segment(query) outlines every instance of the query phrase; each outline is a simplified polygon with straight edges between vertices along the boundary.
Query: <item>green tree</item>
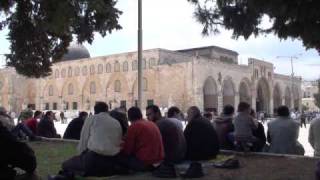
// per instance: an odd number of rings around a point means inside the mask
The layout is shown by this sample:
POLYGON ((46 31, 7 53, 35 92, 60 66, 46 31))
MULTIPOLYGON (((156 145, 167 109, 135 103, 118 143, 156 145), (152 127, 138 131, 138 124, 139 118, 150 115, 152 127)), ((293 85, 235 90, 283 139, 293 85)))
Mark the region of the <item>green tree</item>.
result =
POLYGON ((251 35, 255 35, 272 33, 276 35, 281 39, 293 38, 301 40, 306 48, 314 48, 320 51, 320 15, 319 11, 320 7, 320 1, 314 0, 186 0, 196 5, 195 14, 196 19, 203 25, 203 34, 208 35, 212 33, 218 33, 220 27, 222 27, 233 32, 232 37, 236 39, 242 35, 247 40, 251 35), (264 17, 269 17, 271 26, 267 27, 262 27, 262 21, 264 17))
POLYGON ((15 68, 17 72, 26 76, 37 78, 47 76, 51 74, 51 67, 52 63, 57 62, 67 52, 67 48, 74 37, 78 43, 88 42, 92 43, 95 31, 103 36, 115 30, 122 29, 118 23, 118 19, 122 12, 115 8, 117 0, 0 0, 0 31, 7 27, 9 31, 8 38, 11 44, 10 47, 11 52, 6 55, 7 65, 15 68))
POLYGON ((318 78, 317 83, 318 92, 314 94, 315 101, 315 105, 319 108, 320 108, 320 78, 319 80, 318 78))

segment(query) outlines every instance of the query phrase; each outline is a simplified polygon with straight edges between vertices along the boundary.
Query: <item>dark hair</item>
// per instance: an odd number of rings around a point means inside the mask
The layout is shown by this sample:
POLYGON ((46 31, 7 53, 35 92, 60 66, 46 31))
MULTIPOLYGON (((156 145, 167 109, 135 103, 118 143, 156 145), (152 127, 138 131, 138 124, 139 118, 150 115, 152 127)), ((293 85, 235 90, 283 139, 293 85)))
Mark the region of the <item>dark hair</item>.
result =
POLYGON ((251 108, 250 114, 251 116, 255 115, 255 110, 251 108))
POLYGON ((122 112, 120 112, 116 110, 112 110, 110 113, 110 116, 117 120, 118 120, 119 124, 120 123, 122 130, 123 135, 126 134, 128 127, 128 122, 126 114, 122 112))
POLYGON ((108 112, 108 105, 104 102, 96 102, 96 103, 94 107, 94 113, 97 114, 98 114, 102 112, 108 112))
POLYGON ((223 114, 226 115, 232 115, 234 112, 234 107, 231 105, 225 105, 223 109, 223 114))
POLYGON ((128 117, 130 121, 135 121, 141 119, 142 119, 142 115, 141 110, 137 107, 131 107, 128 111, 128 117))
POLYGON ((146 111, 147 110, 151 109, 155 114, 158 114, 158 112, 161 116, 161 112, 158 106, 154 105, 150 105, 146 107, 146 111))
POLYGON ((287 117, 290 115, 289 110, 287 106, 280 106, 279 108, 278 106, 277 112, 278 116, 287 117))
POLYGON ((174 106, 173 106, 169 108, 167 114, 168 117, 170 118, 174 116, 176 114, 177 114, 181 113, 180 109, 178 107, 174 106))
POLYGON ((210 112, 205 112, 203 115, 205 118, 210 119, 213 117, 212 113, 210 112))
POLYGON ((89 115, 88 114, 88 113, 84 111, 80 111, 82 112, 79 112, 79 117, 81 118, 89 115))
POLYGON ((34 118, 42 114, 42 112, 40 111, 35 111, 34 116, 34 118))
POLYGON ((48 119, 48 117, 51 113, 52 114, 54 115, 53 111, 47 111, 43 117, 43 119, 48 119))
POLYGON ((240 102, 238 106, 238 112, 243 112, 249 109, 250 109, 250 104, 249 104, 245 102, 240 102))

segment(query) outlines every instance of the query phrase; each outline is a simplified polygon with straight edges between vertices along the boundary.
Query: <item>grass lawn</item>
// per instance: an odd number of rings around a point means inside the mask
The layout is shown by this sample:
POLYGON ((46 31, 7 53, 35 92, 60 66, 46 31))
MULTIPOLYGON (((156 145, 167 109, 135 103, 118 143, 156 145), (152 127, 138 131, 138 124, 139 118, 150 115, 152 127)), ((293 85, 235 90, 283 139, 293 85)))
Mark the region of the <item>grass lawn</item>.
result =
MULTIPOLYGON (((217 169, 212 167, 209 162, 203 163, 205 175, 206 176, 200 179, 238 180, 311 180, 315 179, 314 175, 316 162, 320 159, 305 158, 301 157, 296 158, 286 157, 279 157, 256 155, 236 155, 241 164, 241 168, 235 170, 217 169)), ((37 173, 45 180, 48 174, 57 174, 61 167, 62 162, 77 154, 76 149, 76 144, 63 142, 34 142, 30 143, 36 154, 38 163, 37 173)), ((160 179, 152 177, 150 173, 143 173, 127 176, 117 176, 106 178, 86 178, 84 180, 110 179, 123 180, 128 179, 132 180, 151 179, 160 179)), ((176 168, 178 172, 180 172, 186 169, 186 166, 176 168)), ((227 155, 219 155, 218 160, 224 159, 227 155)))

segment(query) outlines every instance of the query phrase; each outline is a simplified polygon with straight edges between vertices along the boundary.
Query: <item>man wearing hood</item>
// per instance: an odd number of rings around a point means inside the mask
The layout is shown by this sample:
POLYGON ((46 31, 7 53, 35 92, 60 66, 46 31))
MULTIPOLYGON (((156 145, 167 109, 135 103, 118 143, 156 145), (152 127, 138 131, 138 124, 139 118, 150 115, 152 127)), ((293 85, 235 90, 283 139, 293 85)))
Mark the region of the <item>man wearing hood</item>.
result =
POLYGON ((233 142, 228 138, 230 133, 231 133, 234 131, 233 120, 234 111, 234 107, 230 105, 226 105, 223 110, 223 112, 220 117, 217 117, 214 122, 214 126, 217 133, 221 149, 230 150, 234 149, 233 148, 233 142))

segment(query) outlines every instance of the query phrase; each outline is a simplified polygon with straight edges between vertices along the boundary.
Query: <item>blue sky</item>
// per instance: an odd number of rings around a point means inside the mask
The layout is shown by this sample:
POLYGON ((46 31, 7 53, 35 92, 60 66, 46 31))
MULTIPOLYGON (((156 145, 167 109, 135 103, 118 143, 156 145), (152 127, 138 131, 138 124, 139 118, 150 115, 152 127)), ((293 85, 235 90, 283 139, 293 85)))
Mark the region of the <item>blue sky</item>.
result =
MULTIPOLYGON (((143 3, 143 45, 144 49, 159 48, 163 48, 172 50, 213 45, 219 46, 237 51, 239 54, 239 59, 241 63, 246 63, 248 57, 253 57, 274 63, 276 68, 275 72, 289 75, 291 73, 290 60, 287 58, 275 58, 278 56, 291 56, 299 54, 298 59, 294 60, 294 69, 295 75, 301 76, 305 79, 315 79, 320 77, 320 57, 318 52, 314 50, 310 50, 306 51, 300 40, 280 40, 273 35, 253 37, 246 41, 242 38, 235 40, 231 38, 231 32, 222 30, 220 34, 207 37, 202 37, 201 32, 202 28, 200 24, 196 22, 193 16, 194 7, 185 0, 144 0, 143 3)), ((112 33, 104 38, 97 34, 93 43, 90 45, 86 43, 85 45, 88 49, 92 57, 137 50, 137 0, 119 0, 117 7, 124 12, 120 18, 120 23, 124 29, 112 33)), ((5 30, 0 33, 0 54, 9 53, 9 43, 6 39, 6 34, 9 32, 5 30)), ((3 65, 4 63, 3 57, 0 56, 0 64, 3 65)))

